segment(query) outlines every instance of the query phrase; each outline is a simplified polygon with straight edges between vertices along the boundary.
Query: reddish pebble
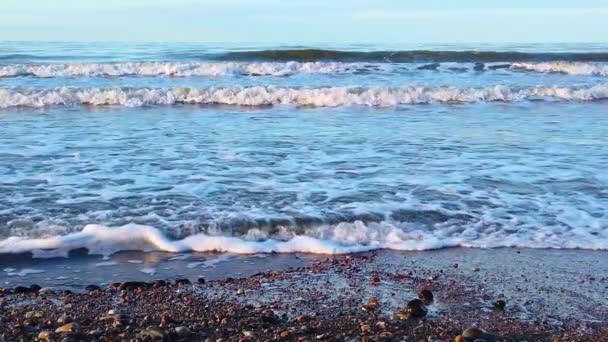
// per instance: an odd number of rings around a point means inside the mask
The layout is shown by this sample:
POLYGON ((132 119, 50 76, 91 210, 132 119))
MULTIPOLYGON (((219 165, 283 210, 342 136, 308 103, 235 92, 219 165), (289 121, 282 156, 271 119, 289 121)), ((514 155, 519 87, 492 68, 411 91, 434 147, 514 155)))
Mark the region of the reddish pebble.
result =
POLYGON ((371 281, 372 285, 376 286, 380 284, 380 278, 377 276, 373 276, 371 281))

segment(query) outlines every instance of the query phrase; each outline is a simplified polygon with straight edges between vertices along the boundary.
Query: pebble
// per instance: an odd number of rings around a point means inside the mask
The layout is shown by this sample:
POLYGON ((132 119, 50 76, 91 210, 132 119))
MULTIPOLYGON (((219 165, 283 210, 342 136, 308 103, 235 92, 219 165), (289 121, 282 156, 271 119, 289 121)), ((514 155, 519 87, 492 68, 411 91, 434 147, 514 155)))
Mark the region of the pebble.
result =
POLYGON ((506 301, 504 300, 499 300, 494 303, 494 308, 498 309, 496 310, 501 310, 501 311, 505 309, 506 305, 506 301))
POLYGON ((183 326, 179 326, 174 329, 177 336, 181 338, 186 338, 190 336, 191 334, 191 332, 187 327, 183 326))
POLYGON ((414 300, 409 301, 406 307, 406 311, 409 316, 410 317, 417 318, 421 318, 427 315, 427 310, 422 301, 418 299, 414 299, 414 300))
POLYGON ((30 287, 30 290, 33 292, 38 292, 41 288, 42 287, 36 284, 32 284, 30 287))
POLYGON ((30 288, 25 287, 21 286, 17 286, 19 287, 15 287, 13 291, 16 294, 26 294, 31 292, 30 288))
POLYGON ((198 283, 199 284, 205 284, 206 280, 205 282, 205 278, 201 277, 200 278, 199 277, 197 281, 198 283))
POLYGON ((35 319, 42 318, 43 316, 43 314, 41 312, 37 311, 30 311, 26 313, 25 316, 26 319, 35 319))
POLYGON ((153 339, 162 339, 166 338, 164 332, 157 328, 152 327, 144 330, 139 333, 143 337, 149 337, 153 339))
POLYGON ((266 310, 262 311, 262 321, 266 323, 273 324, 277 323, 278 319, 274 312, 273 311, 269 309, 264 309, 266 310))
POLYGON ((418 294, 419 300, 420 298, 423 302, 423 303, 427 305, 433 302, 434 300, 434 296, 432 292, 430 290, 426 289, 424 290, 423 290, 418 294))
POLYGON ((175 281, 175 285, 179 286, 186 285, 190 285, 191 283, 189 279, 178 279, 175 281))
POLYGON ((85 287, 85 290, 89 292, 96 291, 102 289, 99 286, 95 285, 89 285, 85 287))
POLYGON ((44 330, 45 331, 41 331, 38 335, 38 339, 42 341, 45 341, 50 339, 52 334, 50 331, 44 330))
POLYGON ((62 326, 61 326, 55 330, 55 333, 62 333, 64 334, 69 333, 73 333, 77 331, 78 330, 78 326, 74 323, 69 323, 62 326))
POLYGON ((54 295, 55 293, 56 292, 49 288, 44 287, 46 288, 42 288, 38 291, 40 295, 54 295))

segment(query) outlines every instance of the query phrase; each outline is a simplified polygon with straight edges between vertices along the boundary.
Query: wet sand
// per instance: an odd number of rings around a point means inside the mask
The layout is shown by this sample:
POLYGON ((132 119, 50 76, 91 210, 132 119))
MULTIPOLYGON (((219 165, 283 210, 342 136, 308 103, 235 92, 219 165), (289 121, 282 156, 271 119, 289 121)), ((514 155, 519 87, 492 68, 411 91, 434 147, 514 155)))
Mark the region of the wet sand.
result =
MULTIPOLYGON (((608 253, 599 251, 508 249, 483 250, 458 248, 426 252, 402 252, 386 251, 331 257, 286 255, 222 257, 215 255, 189 255, 180 257, 150 253, 124 253, 105 260, 95 257, 49 260, 12 262, 15 274, 28 265, 46 272, 19 276, 3 275, 1 280, 11 282, 0 298, 0 329, 6 341, 23 339, 74 340, 224 340, 365 340, 454 341, 468 327, 483 328, 485 341, 608 341, 608 253), (80 270, 80 279, 56 280, 56 274, 66 273, 68 264, 80 270), (434 296, 433 302, 411 302, 426 289, 434 296), (51 288, 38 291, 15 287, 18 282, 29 287, 32 283, 51 288), (154 274, 140 272, 145 266, 161 270, 154 274), (87 282, 100 288, 83 289, 87 282), (168 284, 152 279, 171 279, 168 284), (188 278, 191 282, 182 281, 175 283, 179 278, 188 278), (66 287, 76 292, 62 293, 66 287), (76 323, 66 327, 68 320, 76 323)), ((470 329, 462 340, 473 341, 470 329)))

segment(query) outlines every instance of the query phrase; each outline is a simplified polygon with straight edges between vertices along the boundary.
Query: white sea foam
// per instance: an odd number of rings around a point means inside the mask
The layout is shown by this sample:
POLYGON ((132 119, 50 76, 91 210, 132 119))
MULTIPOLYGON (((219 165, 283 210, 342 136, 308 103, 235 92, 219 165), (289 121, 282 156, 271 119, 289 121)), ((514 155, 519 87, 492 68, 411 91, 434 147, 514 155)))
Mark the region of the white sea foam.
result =
MULTIPOLYGON (((490 233, 483 233, 474 227, 460 230, 450 226, 440 227, 430 231, 422 230, 405 231, 387 222, 365 224, 359 221, 352 223, 344 223, 319 227, 309 230, 303 235, 294 235, 284 240, 270 239, 260 240, 250 240, 245 237, 215 236, 200 234, 189 236, 181 240, 171 240, 164 236, 161 231, 149 226, 131 224, 115 228, 99 225, 88 225, 80 232, 62 236, 36 239, 13 237, 0 241, 0 253, 12 253, 33 252, 34 256, 42 258, 66 256, 70 250, 86 247, 91 254, 109 255, 124 250, 159 251, 178 253, 190 251, 203 252, 224 252, 242 254, 271 253, 289 253, 342 254, 381 249, 406 250, 428 250, 455 246, 483 248, 511 247, 546 248, 574 248, 608 250, 608 236, 606 232, 597 235, 578 229, 569 231, 546 229, 531 230, 524 232, 508 232, 495 230, 490 233)), ((110 263, 101 263, 97 266, 110 266, 110 263)))
MULTIPOLYGON (((42 78, 65 77, 89 77, 156 76, 183 77, 213 77, 229 75, 287 76, 295 74, 336 74, 355 71, 369 64, 359 63, 319 62, 288 62, 284 63, 274 62, 245 63, 231 62, 148 62, 128 62, 124 63, 78 63, 33 65, 27 64, 19 64, 0 66, 0 77, 34 76, 42 78)), ((381 68, 383 65, 377 63, 376 68, 381 68)))
POLYGON ((591 63, 573 62, 559 61, 557 62, 531 63, 513 63, 510 68, 516 70, 521 70, 545 73, 559 73, 571 75, 598 76, 608 76, 608 64, 602 63, 591 63))
POLYGON ((389 88, 377 87, 346 87, 300 88, 263 87, 187 88, 189 87, 163 89, 147 88, 61 88, 40 90, 32 89, 0 89, 0 108, 21 107, 72 106, 86 105, 93 106, 120 106, 135 107, 161 105, 191 104, 196 105, 227 105, 250 106, 285 105, 320 107, 356 106, 388 107, 406 105, 443 103, 510 102, 530 100, 569 101, 590 101, 608 99, 608 84, 602 84, 589 87, 520 87, 495 86, 479 88, 435 87, 406 86, 389 88))

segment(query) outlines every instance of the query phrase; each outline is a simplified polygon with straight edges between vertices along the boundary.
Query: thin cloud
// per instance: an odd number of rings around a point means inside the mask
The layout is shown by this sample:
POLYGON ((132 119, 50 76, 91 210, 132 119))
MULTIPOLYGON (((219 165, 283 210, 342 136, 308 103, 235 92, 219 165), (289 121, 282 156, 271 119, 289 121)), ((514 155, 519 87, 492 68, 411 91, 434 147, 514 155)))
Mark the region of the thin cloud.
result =
POLYGON ((589 15, 608 14, 608 8, 554 8, 550 9, 459 9, 437 10, 423 10, 401 11, 374 10, 364 11, 358 11, 353 14, 354 19, 367 20, 379 20, 402 19, 424 18, 437 17, 461 16, 480 15, 503 16, 522 16, 526 15, 541 16, 589 15))

